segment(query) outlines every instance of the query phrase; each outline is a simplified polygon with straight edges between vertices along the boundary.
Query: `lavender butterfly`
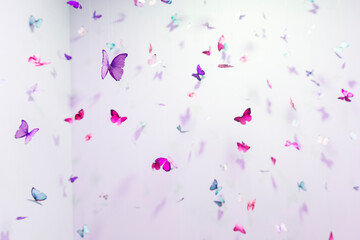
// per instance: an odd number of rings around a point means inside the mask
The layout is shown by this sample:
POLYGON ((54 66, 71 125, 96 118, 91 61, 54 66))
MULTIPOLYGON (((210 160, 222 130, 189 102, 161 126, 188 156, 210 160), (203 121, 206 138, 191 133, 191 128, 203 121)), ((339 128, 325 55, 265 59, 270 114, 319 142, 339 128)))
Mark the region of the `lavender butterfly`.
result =
POLYGON ((102 50, 103 57, 102 61, 101 76, 103 80, 106 76, 109 71, 110 73, 110 74, 116 81, 120 81, 124 71, 123 68, 125 65, 125 60, 128 55, 127 53, 123 53, 118 55, 112 60, 111 64, 109 64, 109 58, 107 53, 106 50, 102 50))
POLYGON ((16 131, 15 137, 16 139, 25 137, 25 144, 29 143, 32 138, 39 130, 39 128, 36 128, 29 132, 28 131, 29 128, 27 122, 24 120, 22 120, 22 122, 19 128, 20 129, 16 131))
POLYGON ((196 78, 200 81, 202 80, 205 75, 205 71, 202 69, 200 65, 197 65, 197 73, 192 74, 192 76, 196 78))

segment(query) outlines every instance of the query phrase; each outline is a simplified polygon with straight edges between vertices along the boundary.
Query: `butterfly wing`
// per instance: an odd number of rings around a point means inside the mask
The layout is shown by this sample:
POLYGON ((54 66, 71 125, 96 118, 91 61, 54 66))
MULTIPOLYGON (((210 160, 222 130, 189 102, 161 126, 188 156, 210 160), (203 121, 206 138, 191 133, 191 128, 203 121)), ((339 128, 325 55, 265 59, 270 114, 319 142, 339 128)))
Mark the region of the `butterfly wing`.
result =
POLYGON ((109 70, 110 65, 109 64, 109 58, 107 53, 106 50, 102 50, 103 58, 102 57, 102 61, 101 76, 103 80, 106 76, 109 70))
POLYGON ((166 159, 166 160, 163 166, 163 170, 166 170, 164 171, 169 172, 171 170, 171 166, 170 162, 166 159))
POLYGON ((120 117, 120 118, 117 124, 119 125, 128 119, 127 118, 127 117, 120 117))
POLYGON ((43 21, 43 19, 37 19, 35 22, 35 24, 36 28, 40 28, 41 25, 43 21))
POLYGON ((160 0, 165 3, 170 4, 172 3, 172 0, 160 0))
POLYGON ((215 194, 215 195, 219 195, 218 194, 222 189, 221 185, 220 187, 217 188, 215 194))
POLYGON ((123 53, 116 56, 113 60, 110 66, 109 71, 112 77, 117 81, 119 81, 120 80, 122 76, 124 71, 123 68, 125 65, 125 60, 128 55, 127 53, 123 53))
POLYGON ((35 201, 43 201, 47 199, 47 198, 46 194, 43 193, 33 187, 31 191, 31 193, 35 201))
POLYGON ((152 164, 152 169, 154 169, 159 170, 160 168, 160 167, 159 163, 155 162, 152 164))
POLYGON ((32 32, 33 32, 34 28, 35 22, 36 21, 34 16, 31 15, 29 19, 29 26, 32 32))
POLYGON ((22 120, 22 122, 20 126, 19 125, 19 130, 16 131, 15 137, 16 139, 24 137, 28 134, 28 125, 26 121, 24 120, 22 120))
POLYGON ((77 233, 81 236, 79 237, 84 238, 84 233, 82 229, 78 229, 80 230, 77 230, 77 233))
POLYGON ((39 130, 39 128, 36 128, 34 129, 26 135, 25 142, 25 144, 28 144, 32 138, 39 130))
POLYGON ((214 180, 211 186, 210 187, 211 192, 212 191, 218 188, 218 183, 216 179, 214 179, 214 180))
POLYGON ((116 123, 120 120, 120 116, 119 115, 115 110, 111 109, 110 114, 111 112, 111 121, 112 123, 116 123))
POLYGON ((71 124, 71 122, 72 124, 74 120, 72 119, 74 118, 67 118, 63 120, 71 124))
POLYGON ((194 74, 191 75, 196 78, 200 81, 201 81, 201 79, 199 75, 194 73, 194 74))
POLYGON ((75 116, 75 120, 79 120, 83 119, 84 115, 84 110, 82 109, 78 111, 78 112, 75 116))
POLYGON ((214 201, 214 203, 218 205, 220 207, 221 207, 223 203, 220 201, 214 201))

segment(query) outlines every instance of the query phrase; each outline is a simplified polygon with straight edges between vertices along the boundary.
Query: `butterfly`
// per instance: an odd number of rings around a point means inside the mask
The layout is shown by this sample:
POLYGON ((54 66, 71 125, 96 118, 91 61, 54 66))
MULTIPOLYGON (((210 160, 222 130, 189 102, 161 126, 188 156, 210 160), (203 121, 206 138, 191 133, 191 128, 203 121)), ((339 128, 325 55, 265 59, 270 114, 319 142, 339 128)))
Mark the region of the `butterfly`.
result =
POLYGON ((86 34, 87 34, 88 31, 82 26, 78 29, 78 32, 77 30, 78 35, 83 36, 86 34))
POLYGON ((234 231, 238 231, 244 234, 246 234, 246 232, 242 225, 240 225, 236 224, 233 230, 234 231))
POLYGON ((110 52, 115 52, 119 50, 119 49, 116 48, 114 43, 106 43, 106 45, 110 50, 110 52))
POLYGON ((22 220, 27 218, 29 217, 24 217, 20 216, 15 219, 17 220, 22 220))
POLYGON ((68 1, 67 4, 70 4, 68 5, 72 6, 77 9, 80 8, 78 9, 82 9, 82 7, 80 3, 76 1, 68 1))
POLYGON ((325 146, 326 145, 328 144, 329 140, 329 138, 325 137, 319 135, 317 141, 319 143, 325 146))
POLYGON ((37 86, 38 86, 37 82, 35 85, 31 86, 29 90, 26 92, 29 96, 28 101, 34 101, 34 99, 32 95, 33 94, 37 92, 38 92, 37 86))
POLYGON ((41 192, 33 187, 31 191, 31 193, 33 197, 36 202, 41 201, 43 201, 47 199, 47 195, 41 192))
POLYGON ((134 2, 135 6, 139 7, 143 7, 143 2, 145 1, 141 0, 134 0, 134 2))
POLYGON ((0 239, 3 240, 9 240, 9 232, 4 233, 6 232, 1 232, 1 237, 0 235, 1 238, 0 239))
POLYGON ((188 93, 188 95, 189 97, 193 97, 195 94, 195 92, 192 92, 188 93))
POLYGON ((15 139, 21 138, 25 137, 25 144, 28 144, 32 138, 39 130, 39 128, 36 128, 29 132, 28 133, 29 128, 27 122, 24 120, 22 120, 20 127, 19 125, 19 130, 16 131, 15 135, 15 139))
POLYGON ((342 42, 339 47, 337 47, 333 48, 333 49, 339 58, 343 58, 339 55, 337 54, 341 52, 344 50, 344 49, 349 47, 349 44, 345 42, 342 42))
POLYGON ((296 108, 294 103, 292 99, 290 97, 290 104, 292 108, 296 111, 296 108))
POLYGON ((276 159, 273 157, 271 157, 271 159, 274 166, 276 163, 276 159))
POLYGON ((313 75, 314 70, 308 71, 306 69, 306 76, 308 77, 313 75))
POLYGON ((192 76, 196 78, 200 81, 204 78, 205 74, 205 72, 201 67, 200 65, 197 65, 197 73, 193 73, 192 76))
POLYGON ((118 113, 114 110, 112 109, 110 110, 111 118, 111 122, 113 123, 117 123, 115 124, 119 125, 128 119, 126 118, 128 117, 123 116, 125 117, 120 117, 118 113))
POLYGON ((110 74, 116 81, 120 81, 124 71, 123 68, 125 65, 125 60, 128 55, 127 53, 123 53, 116 56, 112 61, 110 65, 109 64, 109 58, 107 52, 104 50, 102 50, 103 57, 102 61, 101 76, 103 80, 106 76, 109 71, 110 73, 110 74))
POLYGON ((51 63, 49 62, 40 62, 41 60, 41 56, 38 54, 36 54, 34 55, 30 57, 29 56, 28 62, 33 63, 35 67, 46 65, 51 63))
POLYGON ((163 72, 162 71, 160 72, 156 72, 153 78, 153 80, 157 78, 160 80, 162 80, 162 76, 163 72))
POLYGON ((248 62, 247 61, 247 55, 246 57, 245 55, 241 57, 240 60, 242 63, 248 62))
POLYGON ((235 117, 234 120, 241 123, 243 125, 247 124, 246 123, 246 122, 250 122, 252 119, 251 112, 251 108, 247 108, 249 109, 246 109, 241 117, 239 116, 235 117))
POLYGON ((152 66, 153 67, 159 64, 160 62, 161 61, 157 62, 157 55, 156 54, 152 54, 154 55, 150 58, 152 59, 148 59, 148 64, 152 66))
POLYGON ((214 201, 214 203, 220 207, 225 203, 225 201, 221 195, 220 196, 219 195, 220 199, 219 201, 214 201))
POLYGON ((283 39, 287 44, 287 36, 285 32, 282 37, 281 35, 280 38, 283 39))
POLYGON ((65 52, 64 55, 67 60, 71 60, 73 58, 71 56, 66 54, 65 52))
POLYGON ((209 46, 209 50, 203 51, 202 53, 207 55, 208 56, 212 55, 211 54, 211 46, 209 46))
POLYGON ((169 32, 171 32, 180 25, 174 25, 175 21, 176 20, 172 20, 166 27, 167 27, 169 28, 169 32))
POLYGON ((83 228, 78 230, 77 229, 77 233, 81 236, 79 237, 84 238, 84 234, 87 233, 85 234, 89 234, 89 230, 87 226, 88 225, 83 225, 83 228))
POLYGON ((92 138, 93 134, 91 133, 87 134, 85 137, 85 141, 88 141, 92 138))
POLYGON ((73 178, 72 175, 69 179, 69 180, 71 183, 75 182, 78 178, 78 176, 74 176, 73 178))
POLYGON ((334 233, 330 232, 329 240, 334 240, 333 234, 334 233))
POLYGON ((218 67, 221 68, 231 68, 234 66, 227 64, 219 64, 218 67))
POLYGON ((241 142, 237 142, 238 150, 245 153, 250 149, 250 146, 247 145, 243 142, 239 143, 241 142))
POLYGON ((172 0, 160 0, 165 3, 170 4, 172 3, 172 0))
POLYGON ((98 196, 100 197, 98 198, 104 198, 106 201, 108 198, 108 194, 102 194, 98 196))
POLYGON ((288 139, 285 144, 286 147, 293 145, 297 150, 300 150, 299 145, 297 142, 290 142, 288 139))
POLYGON ((360 187, 360 186, 354 186, 353 189, 357 191, 359 191, 360 187))
POLYGON ((177 129, 180 133, 185 133, 189 131, 184 131, 181 129, 181 125, 179 125, 178 124, 177 129))
POLYGON ((299 182, 301 183, 297 183, 299 190, 299 192, 301 188, 304 192, 305 191, 308 189, 306 189, 304 181, 299 182))
POLYGON ((153 164, 152 165, 152 169, 154 169, 159 170, 161 166, 163 166, 163 170, 166 170, 164 171, 169 172, 171 169, 171 165, 169 161, 167 160, 169 159, 163 158, 157 158, 153 164))
POLYGON ((96 20, 102 17, 102 15, 101 14, 97 15, 96 16, 96 11, 94 11, 93 14, 93 19, 96 20))
POLYGON ((219 38, 218 45, 218 51, 220 51, 225 49, 226 51, 226 48, 225 39, 223 35, 219 38))
POLYGON ((208 27, 206 28, 210 30, 215 29, 215 27, 210 26, 208 22, 207 22, 203 24, 204 27, 208 27))
POLYGON ((35 19, 35 17, 31 15, 30 14, 29 22, 29 26, 32 32, 33 32, 34 28, 37 27, 35 28, 40 28, 41 25, 43 21, 43 19, 39 18, 41 19, 35 19))
POLYGON ((325 155, 322 153, 321 154, 321 161, 325 163, 329 168, 331 168, 333 164, 333 161, 329 159, 327 159, 325 155))
POLYGON ((270 89, 272 89, 272 86, 268 80, 267 79, 267 84, 270 89))
POLYGON ((343 97, 338 97, 338 99, 344 100, 348 102, 351 102, 350 98, 354 96, 353 93, 347 91, 343 89, 340 91, 342 91, 343 97))
POLYGON ((215 195, 219 195, 218 194, 222 189, 221 185, 219 188, 217 180, 215 178, 209 189, 212 191, 216 190, 215 193, 215 195))
POLYGON ((310 10, 308 11, 315 14, 316 14, 318 9, 320 8, 314 3, 313 2, 313 6, 314 8, 310 10))
POLYGON ((67 118, 63 120, 71 124, 72 123, 74 122, 74 119, 77 120, 79 121, 79 120, 83 119, 84 115, 84 110, 83 109, 79 110, 77 114, 76 113, 74 118, 75 119, 71 118, 67 118))
POLYGON ((247 211, 252 210, 254 210, 256 199, 255 199, 251 202, 249 199, 247 206, 247 211))
POLYGON ((282 223, 279 225, 275 225, 276 228, 279 233, 282 232, 287 232, 287 230, 286 226, 282 223))

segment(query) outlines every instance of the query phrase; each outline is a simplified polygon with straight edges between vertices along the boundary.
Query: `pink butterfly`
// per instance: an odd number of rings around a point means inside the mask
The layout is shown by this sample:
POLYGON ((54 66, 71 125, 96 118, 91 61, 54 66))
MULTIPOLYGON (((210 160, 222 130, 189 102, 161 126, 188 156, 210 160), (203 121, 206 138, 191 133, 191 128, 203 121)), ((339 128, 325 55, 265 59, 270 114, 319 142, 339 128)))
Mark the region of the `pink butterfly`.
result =
POLYGON ((29 56, 28 62, 33 63, 35 67, 46 65, 51 63, 49 62, 40 62, 41 60, 41 56, 38 54, 36 54, 34 55, 30 57, 29 56))
POLYGON ((202 53, 207 55, 208 56, 212 55, 211 54, 211 46, 209 46, 209 50, 205 51, 202 52, 202 53))
POLYGON ((153 164, 152 165, 152 169, 154 169, 159 170, 161 166, 163 166, 163 170, 166 170, 164 171, 169 172, 171 170, 171 166, 169 161, 167 160, 169 159, 163 158, 157 158, 153 164))
POLYGON ((350 101, 352 100, 348 99, 354 96, 353 93, 349 92, 347 92, 347 91, 343 89, 341 90, 343 95, 345 96, 337 98, 343 100, 344 100, 348 102, 352 102, 350 101))
POLYGON ((290 99, 290 103, 292 108, 296 111, 295 105, 291 98, 290 99))
POLYGON ((117 123, 115 124, 119 125, 128 119, 126 118, 128 117, 123 116, 125 117, 120 117, 118 113, 114 110, 112 108, 110 112, 111 114, 111 122, 113 123, 117 123))
POLYGON ((237 142, 238 150, 245 153, 250 149, 250 146, 247 145, 243 142, 239 143, 241 142, 237 142))
POLYGON ((274 166, 276 163, 276 159, 273 157, 271 157, 271 159, 274 166))
POLYGON ((329 238, 329 240, 334 240, 333 233, 331 231, 329 238))
POLYGON ((63 120, 71 124, 72 123, 74 122, 74 119, 77 120, 79 121, 79 120, 83 119, 84 115, 84 110, 83 109, 79 110, 77 114, 76 113, 74 118, 75 119, 71 118, 67 118, 63 120))
POLYGON ((297 142, 290 142, 288 139, 285 144, 286 147, 293 145, 297 150, 300 150, 299 145, 297 142))
POLYGON ((245 55, 241 57, 240 60, 242 63, 248 62, 247 61, 247 55, 246 57, 245 55))
POLYGON ((246 122, 250 122, 252 119, 251 113, 251 109, 249 108, 247 109, 246 109, 241 117, 239 116, 234 118, 235 121, 239 122, 243 125, 247 124, 246 123, 246 122))
POLYGON ((267 84, 270 89, 272 89, 272 86, 268 80, 267 79, 267 84))
POLYGON ((252 210, 254 210, 256 199, 255 199, 251 202, 249 199, 247 206, 247 211, 252 210))
POLYGON ((223 35, 219 38, 218 45, 218 51, 220 51, 224 49, 225 49, 225 39, 223 35))
POLYGON ((150 55, 153 49, 151 44, 150 42, 149 51, 149 53, 150 55))
POLYGON ((148 59, 148 63, 149 65, 154 66, 157 62, 157 56, 158 55, 154 54, 151 59, 148 59))
POLYGON ((91 133, 87 134, 85 137, 85 141, 88 141, 92 138, 93 134, 91 133))
POLYGON ((193 97, 195 94, 195 92, 192 92, 188 93, 188 95, 189 97, 193 97))
POLYGON ((221 68, 231 68, 234 66, 227 64, 219 64, 218 67, 221 68))
POLYGON ((134 2, 135 6, 139 7, 143 7, 143 5, 142 1, 138 0, 134 0, 134 2))
POLYGON ((236 224, 233 230, 234 231, 238 231, 244 234, 246 234, 246 232, 243 226, 241 225, 236 224))

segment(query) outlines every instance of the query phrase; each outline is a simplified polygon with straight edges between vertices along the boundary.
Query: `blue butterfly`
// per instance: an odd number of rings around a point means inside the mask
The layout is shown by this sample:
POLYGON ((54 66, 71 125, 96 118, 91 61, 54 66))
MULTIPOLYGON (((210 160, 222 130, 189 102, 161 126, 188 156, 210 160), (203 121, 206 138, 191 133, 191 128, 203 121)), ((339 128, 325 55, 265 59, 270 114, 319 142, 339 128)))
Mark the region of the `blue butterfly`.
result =
POLYGON ((110 52, 115 52, 119 50, 119 49, 116 48, 114 43, 106 43, 107 46, 110 50, 110 52))
POLYGON ((301 183, 297 183, 299 190, 302 189, 304 191, 308 190, 306 189, 304 181, 299 182, 301 183))
POLYGON ((172 0, 160 0, 165 3, 170 4, 172 3, 172 0))
POLYGON ((215 195, 217 195, 222 189, 221 185, 220 187, 218 187, 218 183, 216 179, 214 179, 214 180, 211 186, 210 185, 210 190, 212 191, 216 190, 215 195))
POLYGON ((222 197, 221 195, 220 197, 220 201, 214 201, 214 203, 218 205, 220 208, 225 202, 225 201, 222 197))
POLYGON ((31 193, 33 197, 36 202, 41 201, 43 201, 47 199, 47 195, 41 192, 33 187, 31 191, 31 193))
POLYGON ((87 233, 85 234, 89 234, 89 230, 87 226, 88 225, 83 225, 83 228, 78 230, 77 229, 77 233, 81 236, 79 237, 84 238, 84 234, 87 233))
POLYGON ((35 17, 31 15, 29 19, 29 26, 32 32, 36 26, 36 28, 40 28, 41 25, 43 21, 43 19, 39 18, 41 19, 35 19, 35 17))
POLYGON ((185 133, 189 131, 183 131, 180 124, 179 126, 178 124, 177 129, 180 133, 185 133))

